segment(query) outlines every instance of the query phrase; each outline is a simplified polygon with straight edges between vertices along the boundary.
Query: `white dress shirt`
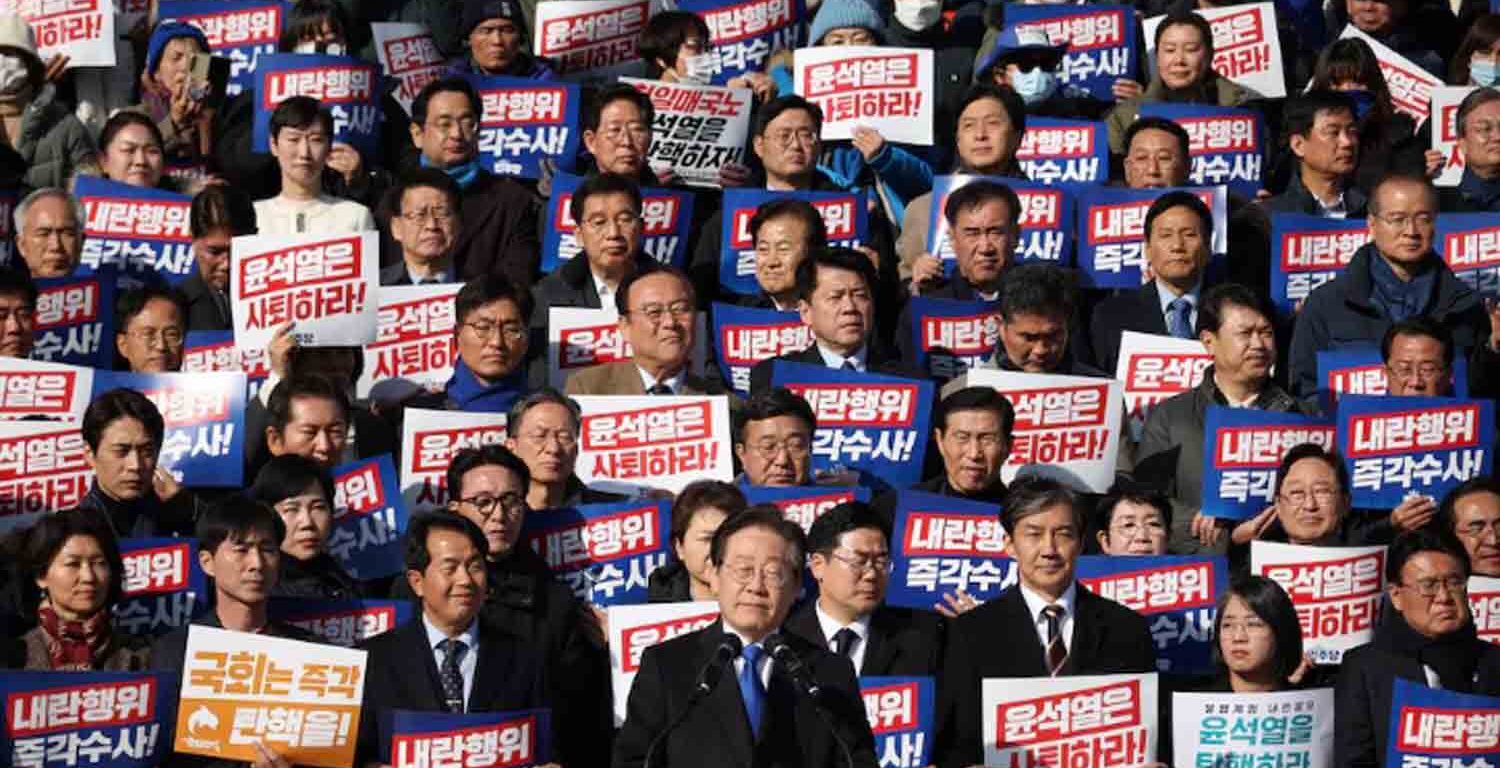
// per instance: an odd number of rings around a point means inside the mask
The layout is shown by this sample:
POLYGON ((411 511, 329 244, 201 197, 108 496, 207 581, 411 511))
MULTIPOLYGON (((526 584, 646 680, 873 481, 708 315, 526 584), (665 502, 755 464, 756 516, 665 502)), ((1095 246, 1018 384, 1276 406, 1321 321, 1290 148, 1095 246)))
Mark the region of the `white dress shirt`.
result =
POLYGON ((862 372, 868 371, 867 362, 868 349, 866 345, 862 345, 860 349, 848 356, 844 356, 829 349, 820 342, 816 342, 817 347, 826 367, 833 369, 842 369, 847 361, 853 361, 855 369, 862 372))
POLYGON ((1033 620, 1033 625, 1045 654, 1049 639, 1047 621, 1041 611, 1049 605, 1056 605, 1064 610, 1060 633, 1065 649, 1071 651, 1071 644, 1074 622, 1076 599, 1076 580, 1065 591, 1059 599, 1051 601, 1020 583, 1017 584, 1027 608, 1033 620))
POLYGON ((815 602, 815 614, 824 636, 827 640, 827 647, 830 652, 837 653, 833 637, 839 630, 847 628, 854 632, 857 638, 852 645, 849 657, 857 675, 862 670, 865 653, 868 644, 870 616, 866 615, 857 618, 849 624, 842 624, 824 611, 820 602, 815 602))
POLYGON ((616 289, 612 287, 591 270, 590 274, 600 301, 601 308, 609 309, 613 309, 615 304, 614 297, 616 289))
POLYGON ((683 375, 682 371, 659 380, 637 365, 637 369, 642 381, 643 391, 650 393, 651 388, 659 384, 667 386, 675 396, 682 394, 682 381, 683 375))
MULTIPOLYGON (((477 662, 479 639, 477 617, 465 631, 456 638, 466 644, 467 649, 459 661, 459 671, 463 679, 463 693, 466 711, 473 687, 477 662)), ((441 673, 445 652, 436 646, 448 637, 430 622, 424 612, 422 618, 424 629, 438 669, 441 673)))
POLYGON ((1159 298, 1161 314, 1170 330, 1170 318, 1173 313, 1169 306, 1177 297, 1186 298, 1190 305, 1190 310, 1188 319, 1189 333, 1195 328, 1198 315, 1199 298, 1201 291, 1201 281, 1188 291, 1180 296, 1170 287, 1158 278, 1155 282, 1159 298))
MULTIPOLYGON (((757 661, 759 677, 765 690, 769 692, 772 661, 771 654, 766 650, 757 661)), ((742 646, 757 645, 762 645, 762 641, 751 642, 748 637, 724 622, 723 627, 726 633, 734 634, 741 640, 742 646)), ((742 655, 736 657, 733 662, 736 678, 740 674, 746 661, 742 655)))

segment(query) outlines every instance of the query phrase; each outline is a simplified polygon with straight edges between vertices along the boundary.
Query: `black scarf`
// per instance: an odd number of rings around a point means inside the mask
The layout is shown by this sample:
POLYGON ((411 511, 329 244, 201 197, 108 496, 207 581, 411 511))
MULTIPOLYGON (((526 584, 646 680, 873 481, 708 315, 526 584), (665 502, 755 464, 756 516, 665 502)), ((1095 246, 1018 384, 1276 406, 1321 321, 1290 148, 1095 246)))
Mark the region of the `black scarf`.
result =
POLYGON ((1455 631, 1432 639, 1414 630, 1400 614, 1393 611, 1389 619, 1377 630, 1374 642, 1376 646, 1393 653, 1414 658, 1437 674, 1442 687, 1446 690, 1468 693, 1473 693, 1473 682, 1484 647, 1478 637, 1472 621, 1455 631))

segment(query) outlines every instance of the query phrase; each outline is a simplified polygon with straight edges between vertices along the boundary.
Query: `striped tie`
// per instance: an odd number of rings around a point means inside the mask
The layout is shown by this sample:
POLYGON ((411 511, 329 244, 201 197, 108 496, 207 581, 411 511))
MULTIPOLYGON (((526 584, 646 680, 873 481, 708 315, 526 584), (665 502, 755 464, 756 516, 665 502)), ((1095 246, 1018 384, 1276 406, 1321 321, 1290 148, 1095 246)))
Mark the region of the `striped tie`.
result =
POLYGON ((1062 622, 1065 611, 1061 606, 1049 605, 1042 609, 1042 614, 1047 622, 1047 638, 1046 659, 1050 676, 1058 676, 1066 660, 1068 652, 1062 636, 1062 622))

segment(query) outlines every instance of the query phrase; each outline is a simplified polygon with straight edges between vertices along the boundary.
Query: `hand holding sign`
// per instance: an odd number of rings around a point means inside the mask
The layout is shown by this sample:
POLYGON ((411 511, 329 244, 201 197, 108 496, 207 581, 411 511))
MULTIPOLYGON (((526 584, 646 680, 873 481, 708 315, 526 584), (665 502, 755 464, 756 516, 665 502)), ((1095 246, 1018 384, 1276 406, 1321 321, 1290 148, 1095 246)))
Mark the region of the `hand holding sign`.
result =
POLYGON ((1431 521, 1437 510, 1437 504, 1433 497, 1419 494, 1414 494, 1405 498, 1392 512, 1390 518, 1391 523, 1398 533, 1414 531, 1424 526, 1431 521))

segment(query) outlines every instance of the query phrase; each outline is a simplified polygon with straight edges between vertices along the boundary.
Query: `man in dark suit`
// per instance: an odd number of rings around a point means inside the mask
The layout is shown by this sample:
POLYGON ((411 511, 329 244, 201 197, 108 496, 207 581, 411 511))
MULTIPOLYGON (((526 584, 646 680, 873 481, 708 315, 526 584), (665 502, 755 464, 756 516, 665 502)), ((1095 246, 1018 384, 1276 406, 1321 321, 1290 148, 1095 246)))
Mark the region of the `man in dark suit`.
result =
POLYGON ((1208 264, 1213 228, 1211 212, 1195 194, 1178 191, 1161 195, 1148 210, 1145 221, 1145 258, 1154 278, 1137 290, 1119 293, 1107 299, 1095 309, 1090 325, 1091 344, 1096 366, 1108 373, 1115 372, 1122 332, 1129 331, 1187 339, 1196 338, 1194 328, 1208 264))
POLYGON ((428 84, 412 102, 410 130, 413 144, 421 151, 421 166, 438 169, 453 178, 462 191, 461 222, 451 254, 455 279, 467 280, 486 275, 505 276, 521 287, 533 284, 539 264, 540 239, 536 198, 517 181, 482 169, 478 160, 478 125, 483 109, 474 87, 462 77, 446 77, 428 84))
POLYGON ((1000 343, 985 365, 1006 371, 1099 377, 1108 378, 1107 374, 1077 359, 1070 347, 1070 326, 1074 325, 1078 303, 1075 278, 1064 268, 1046 262, 1031 262, 1009 269, 1000 291, 1000 343))
POLYGON ((904 676, 935 675, 942 643, 943 620, 937 614, 884 605, 890 573, 889 527, 869 505, 858 501, 839 504, 817 519, 808 531, 809 566, 818 587, 817 599, 805 602, 786 622, 787 631, 848 659, 860 676, 904 676))
POLYGON ((831 248, 811 255, 798 264, 796 283, 799 290, 798 310, 802 319, 813 331, 814 344, 800 351, 761 361, 751 368, 750 391, 751 396, 770 387, 773 363, 777 360, 865 372, 911 375, 896 353, 880 344, 873 336, 876 271, 868 257, 853 249, 831 248))
POLYGON ((416 168, 405 173, 387 195, 387 204, 391 209, 389 222, 390 240, 396 251, 395 258, 382 259, 389 264, 380 270, 380 285, 390 286, 449 283, 456 281, 452 260, 453 250, 462 226, 462 194, 457 184, 447 174, 432 168, 416 168))
POLYGON ((190 209, 190 225, 196 269, 179 287, 188 306, 187 325, 189 331, 232 330, 231 304, 229 296, 230 250, 233 237, 256 233, 256 220, 253 204, 243 193, 223 185, 210 185, 194 197, 190 209))
POLYGON ((541 388, 515 401, 508 415, 506 445, 529 469, 529 487, 525 494, 529 508, 541 510, 571 507, 584 504, 625 500, 626 496, 587 487, 576 475, 575 467, 579 452, 578 442, 581 428, 581 410, 573 399, 551 388, 541 388))
POLYGON ((1071 491, 1055 481, 1033 478, 1013 483, 1001 519, 1008 538, 1007 551, 1019 568, 1019 581, 996 598, 956 618, 949 628, 939 674, 935 763, 942 768, 961 768, 982 763, 981 688, 983 679, 1150 672, 1155 669, 1154 644, 1145 618, 1111 600, 1097 596, 1075 581, 1075 565, 1083 546, 1085 515, 1071 491))
POLYGON ((804 486, 813 484, 811 449, 817 420, 808 402, 784 387, 772 387, 752 396, 735 415, 737 426, 734 436, 734 452, 743 470, 738 482, 748 486, 787 487, 804 486))
POLYGON ((749 228, 756 255, 756 278, 760 291, 757 295, 740 297, 738 304, 743 306, 796 312, 798 299, 796 277, 798 264, 810 253, 823 247, 827 241, 826 226, 816 208, 806 201, 794 199, 778 199, 762 204, 750 220, 749 228))
MULTIPOLYGON (((411 522, 405 545, 405 581, 420 600, 416 619, 361 644, 368 654, 356 765, 386 761, 379 737, 380 727, 393 709, 459 713, 505 711, 549 706, 544 667, 538 651, 500 626, 480 619, 487 591, 486 537, 472 521, 447 511, 420 515, 411 522)), ((558 737, 553 741, 564 754, 572 745, 558 737)), ((553 721, 553 732, 561 732, 560 723, 553 721)))
POLYGON ((690 395, 723 394, 724 389, 718 382, 705 379, 689 369, 695 340, 695 301, 692 286, 686 274, 673 267, 655 267, 649 270, 626 275, 615 297, 620 332, 633 350, 633 359, 599 364, 577 372, 568 379, 565 389, 568 395, 690 395))
POLYGON ((1424 528, 1398 537, 1388 549, 1386 563, 1387 593, 1395 612, 1376 627, 1373 642, 1344 653, 1336 687, 1334 763, 1342 768, 1374 768, 1385 765, 1394 683, 1397 678, 1425 687, 1490 696, 1500 695, 1500 648, 1478 639, 1466 591, 1469 567, 1463 548, 1446 534, 1424 528))
POLYGON ((629 697, 626 719, 615 742, 613 767, 622 768, 654 766, 751 765, 767 768, 831 768, 845 765, 842 742, 856 768, 876 767, 873 741, 851 664, 842 658, 781 629, 799 590, 805 540, 800 529, 773 509, 753 509, 725 521, 716 532, 710 547, 710 580, 718 596, 722 619, 707 627, 646 649, 629 697), (800 673, 820 687, 816 698, 795 679, 800 673), (722 642, 742 650, 729 660, 717 653, 722 642), (696 680, 705 677, 711 689, 706 696, 695 694, 696 680), (784 663, 789 657, 801 661, 795 668, 784 663), (775 652, 781 642, 791 657, 775 652))
POLYGON ((1446 213, 1500 211, 1500 147, 1492 130, 1481 132, 1478 127, 1486 122, 1492 125, 1500 116, 1500 91, 1493 87, 1482 87, 1474 90, 1460 103, 1456 117, 1458 148, 1464 160, 1464 171, 1458 186, 1440 190, 1440 209, 1446 213))

